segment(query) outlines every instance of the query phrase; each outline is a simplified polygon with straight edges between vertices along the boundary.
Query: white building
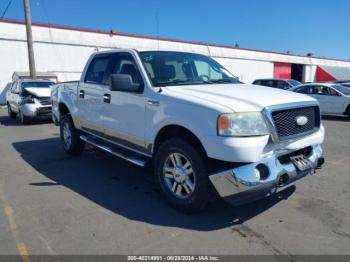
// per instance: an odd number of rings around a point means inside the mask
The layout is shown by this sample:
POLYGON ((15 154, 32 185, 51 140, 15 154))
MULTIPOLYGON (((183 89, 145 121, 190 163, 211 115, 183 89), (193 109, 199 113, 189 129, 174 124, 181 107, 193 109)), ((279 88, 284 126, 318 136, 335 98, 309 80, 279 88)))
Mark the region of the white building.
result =
MULTIPOLYGON (((55 73, 59 81, 77 80, 90 54, 95 51, 116 48, 131 48, 188 51, 200 53, 211 56, 223 65, 243 82, 249 83, 258 78, 292 78, 300 81, 309 82, 345 78, 350 79, 350 61, 320 58, 311 56, 304 56, 239 48, 235 47, 169 39, 149 37, 135 35, 54 25, 33 23, 33 32, 36 71, 55 73)), ((25 25, 23 21, 13 20, 0 20, 0 103, 4 102, 5 86, 12 81, 11 77, 15 71, 28 71, 28 60, 25 25)))

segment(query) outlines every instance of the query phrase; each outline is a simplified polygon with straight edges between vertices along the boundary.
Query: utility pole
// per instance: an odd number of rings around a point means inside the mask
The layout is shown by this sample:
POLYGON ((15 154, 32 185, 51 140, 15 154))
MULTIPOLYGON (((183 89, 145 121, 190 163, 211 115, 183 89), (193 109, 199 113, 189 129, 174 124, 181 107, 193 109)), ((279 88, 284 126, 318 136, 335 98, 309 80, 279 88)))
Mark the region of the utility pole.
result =
POLYGON ((31 18, 30 7, 29 0, 23 0, 25 14, 26 28, 27 39, 28 53, 29 64, 30 76, 32 79, 36 78, 35 62, 34 58, 33 41, 32 37, 31 18))

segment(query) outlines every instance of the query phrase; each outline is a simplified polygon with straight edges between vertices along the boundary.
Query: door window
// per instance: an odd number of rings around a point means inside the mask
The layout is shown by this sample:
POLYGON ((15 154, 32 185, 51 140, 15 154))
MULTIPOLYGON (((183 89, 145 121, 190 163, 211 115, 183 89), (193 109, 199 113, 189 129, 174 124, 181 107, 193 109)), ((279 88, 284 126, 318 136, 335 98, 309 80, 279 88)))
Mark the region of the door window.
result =
POLYGON ((109 60, 109 57, 98 57, 93 59, 89 67, 85 78, 85 82, 98 84, 102 84, 103 82, 105 72, 106 72, 109 60))
POLYGON ((275 82, 275 86, 274 87, 281 89, 286 89, 288 86, 285 81, 280 80, 275 82))
POLYGON ((332 96, 339 96, 338 92, 331 88, 327 88, 329 89, 329 94, 332 96))
POLYGON ((143 81, 140 72, 134 59, 132 55, 128 53, 119 53, 113 57, 112 63, 111 65, 111 69, 107 75, 106 79, 107 83, 109 82, 111 73, 112 74, 117 74, 130 75, 131 78, 134 84, 140 84, 141 88, 143 88, 143 81))
POLYGON ((322 86, 314 86, 312 92, 312 94, 317 95, 329 95, 329 92, 328 87, 322 86))
POLYGON ((296 90, 296 92, 304 94, 312 94, 313 92, 313 88, 315 87, 311 86, 303 86, 305 87, 301 87, 296 90))
POLYGON ((273 80, 267 80, 265 81, 264 82, 264 86, 273 87, 275 87, 275 81, 273 80))

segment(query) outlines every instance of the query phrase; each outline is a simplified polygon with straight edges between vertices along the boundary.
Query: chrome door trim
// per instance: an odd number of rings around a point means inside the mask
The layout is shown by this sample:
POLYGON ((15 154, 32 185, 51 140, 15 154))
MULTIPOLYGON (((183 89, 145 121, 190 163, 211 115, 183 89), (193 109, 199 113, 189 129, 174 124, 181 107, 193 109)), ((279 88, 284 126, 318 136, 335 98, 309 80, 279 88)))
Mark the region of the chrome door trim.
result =
MULTIPOLYGON (((152 157, 152 154, 150 153, 144 152, 140 150, 122 144, 112 140, 105 136, 105 134, 103 135, 98 135, 92 132, 85 129, 83 129, 83 131, 90 135, 95 136, 99 138, 117 146, 119 146, 126 149, 134 152, 148 157, 152 157)), ((147 150, 146 147, 145 150, 147 150)))

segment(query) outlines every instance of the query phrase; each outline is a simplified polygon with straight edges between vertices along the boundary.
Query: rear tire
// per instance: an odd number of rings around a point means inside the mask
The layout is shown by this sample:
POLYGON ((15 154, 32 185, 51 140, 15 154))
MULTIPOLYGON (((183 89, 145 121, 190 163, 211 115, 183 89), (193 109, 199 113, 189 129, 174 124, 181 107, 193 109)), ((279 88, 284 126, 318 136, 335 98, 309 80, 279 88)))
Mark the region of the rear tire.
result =
POLYGON ((85 142, 80 139, 80 131, 75 128, 74 124, 70 115, 64 115, 61 120, 60 123, 60 134, 61 140, 64 150, 68 153, 72 155, 77 155, 81 154, 84 150, 85 146, 85 142))
POLYGON ((205 208, 210 198, 212 190, 208 176, 208 173, 206 163, 206 156, 190 143, 180 138, 172 138, 162 143, 157 152, 155 158, 155 172, 162 192, 168 202, 174 207, 186 213, 194 213, 200 211, 205 208))
POLYGON ((10 104, 7 104, 8 113, 8 117, 11 119, 15 119, 17 117, 17 113, 13 112, 11 108, 10 104))

